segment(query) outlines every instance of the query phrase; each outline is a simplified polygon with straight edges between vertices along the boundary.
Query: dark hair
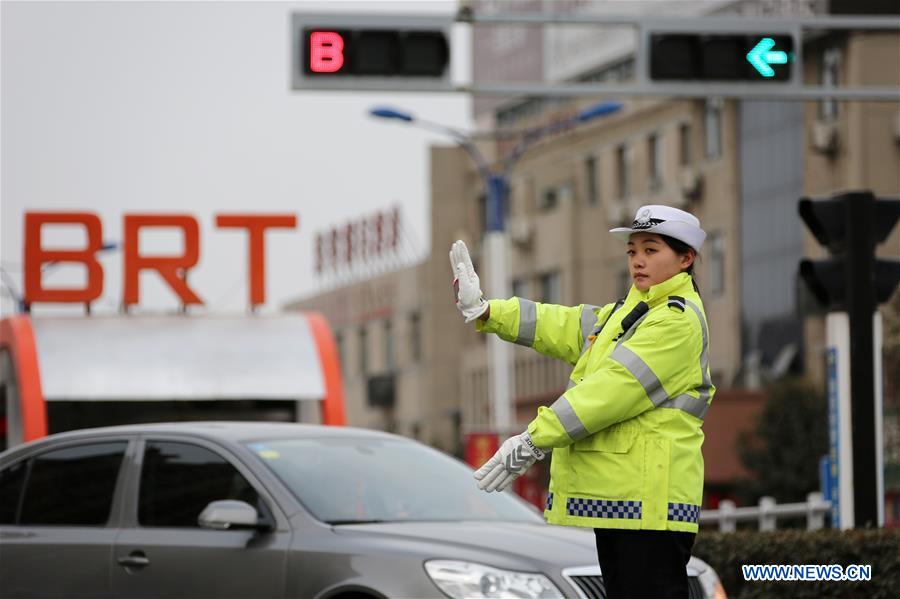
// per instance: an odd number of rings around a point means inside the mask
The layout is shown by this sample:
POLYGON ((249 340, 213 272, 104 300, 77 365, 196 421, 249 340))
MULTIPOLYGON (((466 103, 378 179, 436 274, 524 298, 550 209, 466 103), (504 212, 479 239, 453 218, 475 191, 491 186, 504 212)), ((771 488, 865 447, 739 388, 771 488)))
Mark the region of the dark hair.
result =
MULTIPOLYGON (((699 258, 699 253, 691 246, 684 242, 667 235, 659 234, 662 239, 676 254, 681 255, 687 254, 689 252, 694 252, 695 256, 699 258)), ((696 283, 693 279, 694 270, 694 266, 696 262, 696 257, 695 261, 684 271, 691 275, 694 289, 699 294, 700 292, 696 283)))

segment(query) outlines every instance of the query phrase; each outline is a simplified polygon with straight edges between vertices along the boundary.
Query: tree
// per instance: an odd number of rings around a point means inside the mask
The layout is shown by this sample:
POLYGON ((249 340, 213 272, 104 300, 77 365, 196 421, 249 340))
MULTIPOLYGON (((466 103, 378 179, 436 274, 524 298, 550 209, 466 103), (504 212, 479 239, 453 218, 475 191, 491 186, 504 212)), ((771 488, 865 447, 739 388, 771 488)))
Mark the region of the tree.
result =
POLYGON ((828 450, 827 405, 824 395, 810 380, 797 377, 786 377, 772 383, 767 388, 769 397, 763 410, 758 417, 754 433, 743 432, 739 438, 739 454, 742 462, 754 477, 744 483, 740 494, 753 504, 760 496, 770 495, 780 502, 805 501, 807 493, 819 489, 819 460, 828 450))

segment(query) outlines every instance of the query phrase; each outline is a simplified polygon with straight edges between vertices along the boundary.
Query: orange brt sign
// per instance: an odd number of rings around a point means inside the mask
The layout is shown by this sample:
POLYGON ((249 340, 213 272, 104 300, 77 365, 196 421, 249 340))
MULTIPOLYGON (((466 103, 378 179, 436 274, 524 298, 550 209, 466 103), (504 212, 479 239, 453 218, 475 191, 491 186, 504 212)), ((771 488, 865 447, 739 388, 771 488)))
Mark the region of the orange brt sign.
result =
MULTIPOLYGON (((24 281, 24 300, 26 307, 35 302, 90 303, 98 299, 103 293, 104 271, 95 254, 103 247, 102 224, 98 215, 88 212, 29 212, 25 214, 24 281), (42 269, 49 263, 81 263, 86 269, 88 279, 82 288, 46 288, 42 279, 42 269), (79 226, 85 231, 87 241, 84 247, 61 249, 45 248, 42 241, 43 226, 49 224, 79 226)), ((140 300, 139 273, 146 270, 156 271, 180 299, 184 305, 204 303, 198 294, 187 284, 186 273, 199 262, 199 226, 195 217, 187 214, 125 214, 123 222, 123 301, 126 306, 138 304, 140 300), (182 255, 148 255, 141 253, 139 243, 140 231, 149 228, 166 228, 180 232, 183 240, 182 255)), ((271 228, 297 228, 297 216, 290 214, 220 214, 215 217, 216 227, 245 229, 248 236, 248 258, 249 300, 252 307, 265 303, 265 263, 264 234, 271 228)))

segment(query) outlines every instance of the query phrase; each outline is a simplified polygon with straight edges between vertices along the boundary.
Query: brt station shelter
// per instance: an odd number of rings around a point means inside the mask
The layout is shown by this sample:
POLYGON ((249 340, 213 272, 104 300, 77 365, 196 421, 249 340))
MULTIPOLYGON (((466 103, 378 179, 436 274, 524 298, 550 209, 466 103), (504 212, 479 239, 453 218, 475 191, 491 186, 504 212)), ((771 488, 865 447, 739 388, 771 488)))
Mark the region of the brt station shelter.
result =
POLYGON ((135 315, 89 316, 42 316, 18 315, 0 320, 0 450, 56 432, 89 427, 146 422, 200 420, 252 420, 317 422, 334 425, 345 425, 344 397, 337 351, 331 330, 324 317, 315 312, 259 316, 135 315))

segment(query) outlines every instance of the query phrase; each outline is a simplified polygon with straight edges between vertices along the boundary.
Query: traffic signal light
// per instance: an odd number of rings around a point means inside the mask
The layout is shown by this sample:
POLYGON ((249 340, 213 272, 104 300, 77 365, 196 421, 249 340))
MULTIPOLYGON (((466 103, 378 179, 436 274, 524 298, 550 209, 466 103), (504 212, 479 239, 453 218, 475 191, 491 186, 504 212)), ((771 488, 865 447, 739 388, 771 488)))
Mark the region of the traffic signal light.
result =
POLYGON ((450 90, 450 69, 449 22, 446 17, 387 17, 383 15, 318 14, 310 15, 295 13, 292 17, 293 36, 292 51, 293 88, 299 90, 319 89, 378 90, 403 89, 404 83, 419 90, 424 86, 450 90))
POLYGON ((670 33, 651 33, 650 38, 650 79, 656 81, 682 80, 687 81, 785 81, 790 79, 793 59, 793 38, 788 35, 773 35, 670 33))
POLYGON ((875 247, 886 239, 900 216, 900 198, 877 198, 869 191, 840 193, 828 199, 814 200, 804 198, 799 201, 798 210, 802 219, 818 242, 829 250, 833 257, 821 260, 803 260, 800 264, 800 275, 812 293, 823 306, 832 310, 849 310, 851 305, 864 304, 874 306, 887 301, 900 281, 900 261, 891 259, 879 259, 875 257, 875 247))
POLYGON ((852 521, 858 526, 879 525, 881 511, 879 447, 876 442, 881 417, 880 388, 882 384, 880 361, 881 340, 875 326, 877 304, 888 300, 900 281, 900 261, 875 258, 875 247, 888 237, 900 215, 900 199, 875 197, 869 190, 840 193, 824 200, 801 199, 798 206, 800 216, 819 243, 828 248, 832 257, 821 260, 802 260, 799 274, 813 293, 830 312, 846 312, 846 318, 839 314, 830 314, 827 320, 829 356, 829 396, 838 418, 848 418, 850 443, 847 450, 851 460, 844 467, 852 468, 852 498, 852 521), (840 359, 847 365, 844 370, 838 366, 840 359))

